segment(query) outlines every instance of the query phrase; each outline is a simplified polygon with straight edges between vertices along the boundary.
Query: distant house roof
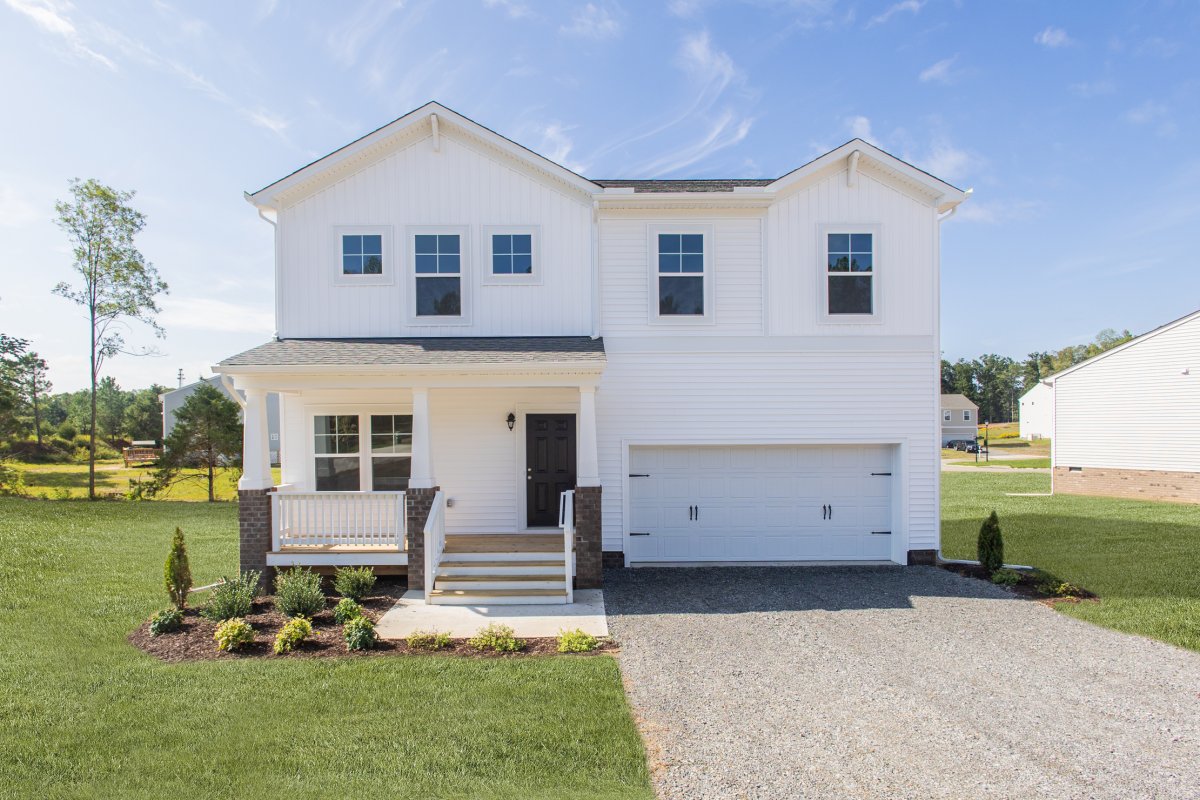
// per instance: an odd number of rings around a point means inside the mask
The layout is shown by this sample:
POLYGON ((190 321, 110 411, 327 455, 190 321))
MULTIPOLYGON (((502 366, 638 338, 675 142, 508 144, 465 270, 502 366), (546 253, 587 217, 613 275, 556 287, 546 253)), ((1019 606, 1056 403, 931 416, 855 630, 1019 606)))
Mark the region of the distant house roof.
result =
POLYGON ((422 338, 286 339, 272 341, 223 360, 219 367, 408 366, 412 367, 559 364, 566 363, 603 365, 606 359, 602 340, 584 336, 569 337, 434 337, 422 338))
POLYGON ((964 410, 966 409, 977 410, 979 407, 963 394, 943 394, 941 397, 941 409, 964 410))
POLYGON ((691 179, 671 180, 649 179, 592 179, 592 182, 604 188, 631 188, 637 193, 694 192, 731 192, 738 187, 763 187, 774 183, 776 179, 761 178, 759 179, 691 179))

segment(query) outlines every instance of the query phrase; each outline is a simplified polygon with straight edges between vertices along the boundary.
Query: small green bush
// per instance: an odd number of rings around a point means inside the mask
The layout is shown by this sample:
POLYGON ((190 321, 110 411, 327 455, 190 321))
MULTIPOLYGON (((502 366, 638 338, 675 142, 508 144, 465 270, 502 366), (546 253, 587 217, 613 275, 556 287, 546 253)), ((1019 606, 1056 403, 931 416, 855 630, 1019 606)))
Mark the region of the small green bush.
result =
POLYGON ((433 631, 415 631, 408 636, 406 641, 410 648, 420 650, 440 650, 449 647, 452 639, 448 633, 433 631))
POLYGON ((150 619, 149 631, 152 636, 156 636, 176 630, 181 626, 183 619, 183 613, 181 609, 173 607, 155 612, 150 619))
POLYGON ((218 649, 229 652, 239 649, 254 641, 256 635, 251 625, 241 618, 232 618, 221 623, 217 628, 214 637, 218 649))
POLYGON ((78 432, 75 426, 68 422, 64 422, 57 427, 57 434, 61 439, 70 440, 74 440, 78 433, 78 432))
POLYGON ((557 648, 559 653, 580 653, 594 651, 599 645, 599 639, 579 629, 569 631, 560 631, 557 648))
POLYGON ((513 628, 495 623, 478 630, 475 637, 469 639, 469 643, 472 648, 482 651, 487 650, 492 650, 496 652, 515 652, 524 648, 525 641, 515 638, 513 628))
POLYGON ((24 497, 28 495, 28 490, 24 478, 23 472, 14 465, 0 459, 0 496, 24 497))
POLYGON ((336 568, 334 580, 334 588, 340 595, 360 603, 369 593, 376 583, 376 577, 371 567, 358 567, 336 568))
POLYGON ((374 624, 366 616, 360 616, 347 621, 343 627, 343 635, 349 650, 364 650, 373 648, 377 639, 374 624))
POLYGON ((181 609, 185 608, 188 592, 192 588, 193 580, 190 570, 186 546, 181 528, 177 527, 165 565, 164 574, 164 583, 170 599, 176 608, 181 609))
POLYGON ((214 588, 208 602, 201 612, 207 619, 218 622, 248 615, 252 609, 253 600, 257 596, 261 573, 256 571, 248 571, 232 580, 228 580, 214 588))
POLYGON ((342 598, 335 607, 333 613, 335 621, 339 624, 343 624, 352 619, 362 616, 363 614, 361 606, 353 600, 349 598, 342 598))
POLYGON ((1063 581, 1053 576, 1049 576, 1038 584, 1038 588, 1040 592, 1047 595, 1065 598, 1079 597, 1085 594, 1084 590, 1077 586, 1071 583, 1063 581))
POLYGON ((990 515, 983 523, 979 532, 977 546, 978 560, 989 575, 994 573, 1003 566, 1004 556, 1004 550, 1001 529, 996 512, 993 510, 990 515))
POLYGON ((326 599, 321 587, 321 576, 307 568, 294 567, 280 572, 275 579, 275 607, 284 615, 290 617, 312 617, 324 610, 326 606, 326 599))
POLYGON ((1013 569, 1002 568, 995 571, 992 575, 991 579, 993 583, 1005 586, 1013 586, 1019 583, 1021 579, 1021 574, 1013 569))
POLYGON ((292 651, 313 633, 311 622, 305 617, 295 617, 286 623, 277 634, 274 645, 274 652, 281 655, 292 651))

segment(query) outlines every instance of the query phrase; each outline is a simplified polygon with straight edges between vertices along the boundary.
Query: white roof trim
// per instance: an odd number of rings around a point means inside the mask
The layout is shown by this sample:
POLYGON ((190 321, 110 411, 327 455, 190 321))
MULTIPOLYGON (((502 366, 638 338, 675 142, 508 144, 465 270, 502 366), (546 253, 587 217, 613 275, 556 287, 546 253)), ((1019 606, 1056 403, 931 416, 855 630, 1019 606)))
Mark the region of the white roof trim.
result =
POLYGON ((1171 322, 1165 324, 1118 346, 1103 352, 1087 360, 1055 374, 1045 379, 1052 387, 1061 378, 1106 358, 1187 323, 1193 320, 1200 319, 1200 309, 1171 322))

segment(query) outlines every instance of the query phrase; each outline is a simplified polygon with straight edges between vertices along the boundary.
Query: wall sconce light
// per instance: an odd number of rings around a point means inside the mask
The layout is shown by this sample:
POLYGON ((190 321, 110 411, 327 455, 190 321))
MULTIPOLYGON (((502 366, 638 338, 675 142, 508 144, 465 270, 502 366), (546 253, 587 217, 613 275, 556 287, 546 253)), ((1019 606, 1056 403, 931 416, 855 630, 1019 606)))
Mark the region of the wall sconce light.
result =
POLYGON ((510 412, 506 419, 507 425, 509 430, 513 432, 516 422, 516 418, 514 413, 510 412))

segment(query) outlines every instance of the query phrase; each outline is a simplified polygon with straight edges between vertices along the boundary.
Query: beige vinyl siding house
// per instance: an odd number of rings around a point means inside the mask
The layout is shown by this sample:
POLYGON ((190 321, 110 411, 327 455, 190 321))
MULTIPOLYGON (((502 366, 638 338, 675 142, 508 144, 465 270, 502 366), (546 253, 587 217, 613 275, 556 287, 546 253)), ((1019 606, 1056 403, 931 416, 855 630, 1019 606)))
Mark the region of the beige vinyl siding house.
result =
POLYGON ((951 442, 964 440, 975 441, 978 434, 978 406, 963 394, 941 394, 940 399, 940 408, 939 415, 941 427, 941 441, 943 447, 951 442))
POLYGON ((775 180, 588 180, 433 102, 247 197, 275 227, 279 338, 216 366, 247 394, 246 467, 241 489, 243 568, 369 563, 404 573, 429 602, 570 602, 572 588, 600 585, 603 565, 931 561, 938 548, 939 231, 942 220, 967 194, 857 139, 775 180), (262 403, 269 391, 281 395, 282 485, 274 486, 263 462, 262 403), (455 588, 463 575, 478 578, 478 592, 455 588))
POLYGON ((1163 326, 1051 377, 1054 403, 1052 445, 1053 485, 1054 492, 1101 495, 1200 503, 1200 310, 1163 326))

